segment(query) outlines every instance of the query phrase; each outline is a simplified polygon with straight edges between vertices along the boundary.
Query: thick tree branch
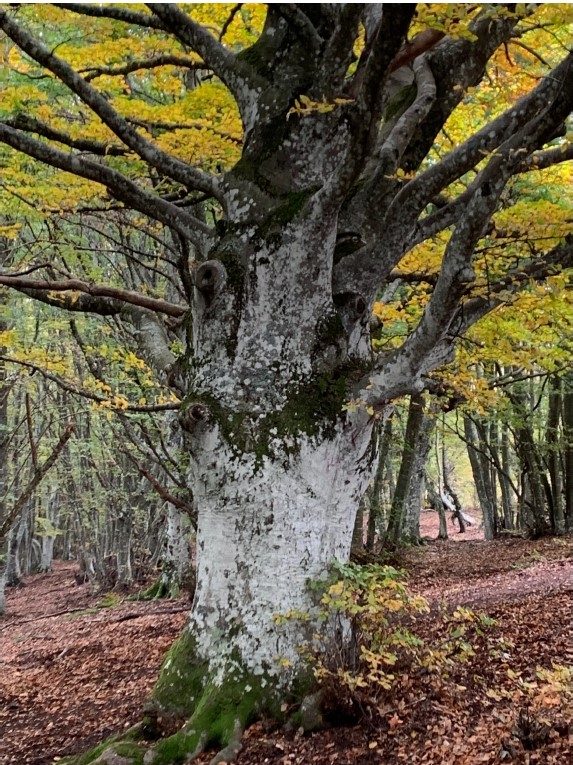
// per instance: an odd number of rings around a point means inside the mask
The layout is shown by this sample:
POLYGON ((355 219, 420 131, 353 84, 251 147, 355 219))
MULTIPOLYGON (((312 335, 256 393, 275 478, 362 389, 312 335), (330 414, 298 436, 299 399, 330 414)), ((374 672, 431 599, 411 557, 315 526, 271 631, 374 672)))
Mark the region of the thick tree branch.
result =
POLYGON ((79 151, 102 156, 124 156, 129 152, 126 147, 116 144, 83 138, 74 139, 68 134, 53 128, 45 122, 24 113, 20 113, 14 117, 2 121, 3 124, 18 130, 35 133, 49 140, 58 142, 79 151))
MULTIPOLYGON (((107 297, 117 301, 127 303, 174 317, 183 317, 187 311, 188 307, 175 304, 159 299, 150 297, 136 292, 101 284, 95 284, 77 279, 51 280, 42 280, 0 273, 0 284, 19 290, 51 292, 79 292, 96 297, 107 297)), ((77 296, 70 296, 65 307, 75 311, 73 307, 77 300, 77 296)))
POLYGON ((368 134, 377 128, 382 112, 384 97, 384 83, 387 75, 390 71, 393 62, 401 48, 415 11, 415 6, 387 4, 384 9, 381 21, 373 39, 371 48, 366 59, 363 78, 356 96, 358 118, 366 122, 364 126, 368 134))
POLYGON ((135 25, 148 28, 166 31, 167 27, 154 15, 147 15, 121 7, 113 6, 109 4, 97 5, 87 4, 68 4, 54 3, 55 7, 82 15, 99 18, 108 18, 118 20, 130 25, 135 25))
POLYGON ((363 74, 357 81, 357 90, 352 92, 355 102, 348 109, 348 145, 346 156, 320 194, 322 206, 334 208, 340 205, 352 185, 363 170, 366 162, 373 154, 384 103, 384 84, 392 63, 402 44, 416 7, 394 4, 387 4, 371 44, 365 48, 363 55, 363 74))
POLYGON ((321 58, 321 65, 317 75, 318 97, 333 97, 343 86, 344 82, 353 53, 353 43, 357 35, 359 22, 364 12, 365 4, 361 3, 347 4, 336 4, 329 6, 337 10, 333 31, 328 40, 323 54, 321 58))
MULTIPOLYGON (((518 173, 530 154, 548 140, 571 111, 573 88, 573 54, 570 53, 538 86, 511 108, 441 160, 404 185, 387 208, 384 216, 379 215, 380 194, 368 183, 358 198, 363 202, 360 217, 366 227, 373 226, 377 244, 361 249, 344 258, 335 266, 333 281, 335 291, 345 284, 363 294, 368 294, 374 284, 383 283, 392 269, 420 234, 415 232, 416 220, 424 208, 451 183, 483 161, 484 157, 515 136, 521 139, 523 152, 518 163, 512 161, 513 173, 518 173), (541 114, 543 130, 530 131, 535 118, 541 114), (533 146, 529 139, 533 134, 537 135, 537 144, 533 146)), ((471 192, 448 211, 436 213, 436 219, 442 219, 443 227, 456 221, 463 205, 467 204, 479 184, 474 183, 471 192)), ((398 184, 397 180, 380 180, 387 194, 398 184)))
POLYGON ((123 174, 104 165, 54 148, 0 122, 0 140, 15 149, 51 166, 106 186, 109 191, 114 197, 128 206, 143 213, 175 230, 201 249, 203 244, 203 237, 210 237, 212 233, 210 228, 193 216, 160 197, 150 193, 126 178, 123 174))
POLYGON ((54 54, 12 19, 6 11, 0 10, 0 28, 26 53, 34 60, 51 72, 85 103, 115 134, 127 146, 152 166, 160 170, 164 174, 191 189, 195 189, 217 197, 219 193, 216 180, 213 176, 198 170, 168 154, 142 136, 115 110, 101 93, 94 88, 66 62, 54 54))
POLYGON ((147 4, 149 8, 178 39, 201 56, 207 68, 212 70, 231 91, 239 107, 246 130, 250 128, 251 117, 249 115, 258 96, 266 83, 244 60, 240 60, 214 37, 201 25, 196 22, 175 4, 170 3, 147 4))
MULTIPOLYGON (((495 150, 519 131, 540 112, 546 110, 547 104, 557 100, 560 94, 572 85, 573 55, 571 52, 539 85, 498 118, 479 131, 436 164, 432 166, 405 185, 390 207, 386 216, 386 221, 391 226, 403 225, 405 215, 417 216, 431 200, 453 182, 481 162, 486 154, 495 150)), ((556 128, 567 114, 567 109, 547 115, 547 123, 556 128)))
POLYGON ((403 156, 416 130, 431 108, 434 102, 436 93, 436 86, 432 72, 424 56, 422 56, 414 62, 413 67, 417 92, 414 101, 400 118, 384 142, 378 154, 378 159, 380 166, 385 168, 386 173, 395 172, 399 167, 403 156))
POLYGON ((476 245, 495 210, 500 196, 508 180, 522 164, 524 154, 528 156, 554 127, 555 121, 561 122, 573 99, 573 84, 564 80, 562 93, 538 116, 530 121, 522 130, 505 142, 480 173, 475 183, 476 189, 447 246, 439 276, 429 302, 418 325, 402 346, 385 360, 380 371, 369 378, 368 389, 363 393, 368 404, 383 403, 405 392, 411 392, 423 386, 422 377, 451 357, 455 337, 463 330, 463 326, 456 326, 455 319, 460 317, 459 304, 468 284, 474 282, 475 276, 471 264, 476 245))
POLYGON ((404 168, 409 171, 417 169, 428 154, 439 132, 449 117, 464 97, 467 88, 476 86, 482 79, 485 73, 487 63, 499 46, 510 39, 514 32, 518 19, 515 15, 502 13, 493 15, 484 8, 470 24, 470 31, 476 36, 476 40, 444 38, 427 56, 433 72, 437 88, 436 99, 432 108, 422 124, 410 146, 405 159, 404 168))
MULTIPOLYGON (((463 193, 435 212, 422 218, 416 226, 407 246, 410 249, 443 230, 455 224, 460 216, 464 214, 467 204, 475 190, 476 186, 475 181, 463 193)), ((573 144, 568 143, 548 150, 535 152, 520 164, 515 173, 523 173, 535 170, 542 170, 557 164, 573 159, 573 144)))
POLYGON ((556 147, 542 151, 535 152, 523 162, 519 172, 526 172, 536 170, 541 170, 563 162, 573 160, 573 143, 568 142, 556 147))
POLYGON ((303 43, 307 46, 314 56, 317 54, 323 42, 321 37, 312 23, 304 11, 295 4, 278 3, 275 7, 276 12, 291 26, 295 33, 303 43))
POLYGON ((121 65, 115 66, 109 66, 91 67, 79 70, 77 71, 84 76, 85 82, 90 82, 94 79, 103 75, 112 76, 123 76, 137 71, 156 68, 166 66, 172 66, 184 68, 190 70, 205 70, 205 64, 199 63, 188 57, 168 54, 163 54, 143 59, 133 60, 121 65))

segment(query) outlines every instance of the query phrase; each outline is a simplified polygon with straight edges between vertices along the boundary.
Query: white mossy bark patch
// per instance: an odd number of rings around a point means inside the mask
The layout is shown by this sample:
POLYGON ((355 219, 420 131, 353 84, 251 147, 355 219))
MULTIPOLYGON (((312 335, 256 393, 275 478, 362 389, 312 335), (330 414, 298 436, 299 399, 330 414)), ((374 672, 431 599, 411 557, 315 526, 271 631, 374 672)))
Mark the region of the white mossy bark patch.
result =
MULTIPOLYGON (((361 428, 339 425, 330 436, 298 436, 296 446, 282 443, 282 459, 264 457, 259 461, 251 454, 236 454, 229 446, 222 446, 215 432, 200 454, 194 477, 196 497, 201 509, 198 532, 198 584, 189 626, 196 640, 198 655, 207 660, 214 683, 222 682, 234 667, 250 675, 270 677, 279 688, 286 687, 301 664, 298 649, 319 626, 317 620, 316 595, 308 586, 309 582, 325 577, 333 560, 347 561, 357 506, 369 478, 370 426, 364 420, 361 428), (273 616, 291 613, 309 614, 310 622, 292 617, 279 625, 273 616)), ((280 450, 278 437, 272 445, 276 455, 280 450)))

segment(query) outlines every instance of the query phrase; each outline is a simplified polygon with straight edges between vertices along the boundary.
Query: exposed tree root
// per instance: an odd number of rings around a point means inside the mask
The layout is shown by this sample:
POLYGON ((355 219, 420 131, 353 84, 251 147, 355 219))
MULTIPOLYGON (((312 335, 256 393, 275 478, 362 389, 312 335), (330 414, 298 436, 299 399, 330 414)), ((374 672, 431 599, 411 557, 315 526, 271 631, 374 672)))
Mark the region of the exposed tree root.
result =
MULTIPOLYGON (((209 747, 222 747, 211 760, 210 765, 234 762, 242 748, 244 729, 261 714, 261 688, 244 683, 231 682, 220 686, 209 685, 204 691, 191 717, 176 732, 152 742, 148 737, 158 735, 169 726, 169 721, 159 717, 155 720, 148 718, 147 722, 134 727, 122 738, 115 738, 76 759, 69 761, 66 765, 180 765, 194 762, 209 747)), ((292 719, 290 724, 309 730, 315 730, 324 724, 320 710, 321 693, 307 695, 303 700, 298 713, 292 719)), ((262 701, 267 709, 268 698, 262 701)))
MULTIPOLYGON (((197 655, 195 638, 189 630, 185 630, 166 656, 159 679, 146 708, 146 719, 132 735, 111 740, 69 764, 78 765, 180 765, 193 762, 209 747, 220 748, 209 765, 218 765, 236 760, 241 749, 244 729, 264 712, 278 719, 282 719, 285 706, 273 680, 277 678, 248 673, 236 662, 230 662, 228 675, 222 678, 214 676, 207 663, 197 655)), ((301 684, 299 700, 301 704, 291 724, 309 730, 315 730, 324 724, 320 709, 322 697, 320 692, 305 696, 301 684)))

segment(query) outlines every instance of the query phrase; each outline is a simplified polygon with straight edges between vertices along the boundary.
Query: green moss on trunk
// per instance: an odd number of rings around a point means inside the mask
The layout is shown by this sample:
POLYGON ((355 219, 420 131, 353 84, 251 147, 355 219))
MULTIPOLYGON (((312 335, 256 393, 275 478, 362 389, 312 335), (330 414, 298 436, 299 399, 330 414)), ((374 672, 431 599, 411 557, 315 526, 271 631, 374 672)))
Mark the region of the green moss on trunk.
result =
POLYGON ((185 629, 183 633, 167 653, 163 663, 158 681, 146 706, 146 712, 151 716, 165 716, 175 718, 186 718, 194 712, 199 700, 202 696, 208 670, 207 663, 198 659, 196 649, 196 641, 189 629, 185 629))

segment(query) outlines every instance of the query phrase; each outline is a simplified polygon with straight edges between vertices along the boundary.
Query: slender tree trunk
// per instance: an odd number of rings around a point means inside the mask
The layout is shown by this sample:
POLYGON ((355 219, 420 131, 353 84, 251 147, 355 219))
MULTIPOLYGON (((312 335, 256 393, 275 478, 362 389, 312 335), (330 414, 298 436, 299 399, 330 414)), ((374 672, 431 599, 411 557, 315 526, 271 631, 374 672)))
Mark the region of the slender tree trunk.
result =
POLYGON ((0 616, 6 612, 6 598, 5 591, 7 582, 6 569, 6 562, 8 554, 8 536, 0 539, 0 616))
POLYGON ((563 462, 564 466, 565 510, 565 522, 566 530, 570 531, 573 530, 573 373, 569 372, 564 378, 563 405, 563 462))
POLYGON ((531 426, 527 423, 527 399, 525 394, 514 392, 513 397, 518 413, 518 426, 515 431, 517 453, 521 463, 524 476, 527 483, 529 498, 524 497, 523 510, 523 523, 529 534, 535 538, 545 535, 549 529, 547 521, 547 509, 548 499, 540 457, 531 426))
POLYGON ((46 517, 50 527, 46 529, 42 535, 41 548, 41 556, 38 571, 45 573, 50 572, 52 569, 54 546, 58 529, 58 524, 60 512, 59 501, 60 503, 60 494, 58 489, 55 485, 50 491, 47 503, 46 517))
POLYGON ((502 426, 500 450, 500 464, 498 468, 498 477, 501 489, 501 493, 503 510, 504 528, 511 531, 514 527, 514 514, 512 498, 512 488, 510 479, 511 469, 510 453, 509 430, 507 423, 503 422, 502 426))
POLYGON ((375 547, 376 533, 382 518, 382 494, 384 477, 387 472, 387 467, 392 438, 392 425, 393 419, 389 417, 382 430, 381 438, 378 457, 378 462, 370 497, 370 503, 368 520, 367 543, 367 549, 373 551, 375 547))
POLYGON ((16 586, 21 582, 22 574, 20 559, 22 541, 27 532, 27 528, 30 503, 27 503, 18 519, 10 531, 9 535, 8 552, 8 557, 6 565, 6 582, 8 586, 16 586))
POLYGON ((483 517, 485 540, 493 540, 496 535, 496 528, 495 524, 496 512, 490 479, 489 464, 483 454, 483 445, 480 441, 475 425, 469 417, 464 416, 464 430, 473 477, 483 517))
POLYGON ((565 529, 565 513, 563 497, 563 476, 561 462, 559 423, 561 419, 562 406, 561 379, 554 375, 550 380, 550 385, 545 442, 546 461, 550 478, 552 502, 552 526, 555 534, 562 534, 565 529))
MULTIPOLYGON (((399 547, 402 540, 409 502, 413 505, 418 501, 418 506, 421 501, 421 496, 418 485, 414 487, 415 481, 419 481, 420 461, 428 455, 423 435, 424 417, 424 397, 419 394, 411 396, 409 407, 401 462, 396 485, 396 489, 391 507, 389 521, 385 536, 384 545, 392 549, 399 547)), ((418 525, 415 521, 415 510, 412 506, 410 510, 411 520, 411 531, 416 537, 415 541, 419 541, 419 506, 418 510, 418 525), (415 530, 416 524, 418 528, 417 536, 415 530)))
POLYGON ((447 520, 445 508, 441 500, 438 505, 439 523, 438 539, 443 540, 448 540, 447 520))
POLYGON ((420 530, 420 516, 425 490, 426 465, 431 446, 432 434, 436 424, 435 416, 431 414, 425 414, 419 432, 411 480, 408 493, 404 526, 404 540, 410 544, 417 544, 421 543, 420 530))
POLYGON ((367 497, 367 493, 365 493, 360 502, 358 508, 352 535, 351 548, 357 552, 362 550, 364 546, 364 525, 367 497))
POLYGON ((450 483, 449 478, 448 471, 444 471, 444 489, 451 498, 453 504, 452 521, 457 521, 459 526, 459 533, 465 533, 466 529, 466 522, 464 518, 462 506, 457 494, 450 483))
POLYGON ((189 521, 181 510, 168 503, 166 507, 166 527, 164 543, 161 585, 164 592, 170 597, 177 597, 181 589, 193 576, 190 554, 189 539, 190 526, 189 521))
POLYGON ((133 577, 131 561, 131 544, 132 518, 129 510, 120 511, 116 520, 115 548, 116 550, 115 554, 117 563, 117 577, 116 588, 121 589, 128 587, 133 582, 133 577))

